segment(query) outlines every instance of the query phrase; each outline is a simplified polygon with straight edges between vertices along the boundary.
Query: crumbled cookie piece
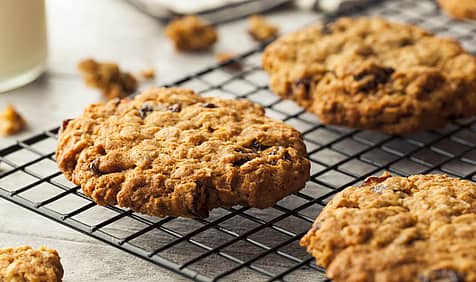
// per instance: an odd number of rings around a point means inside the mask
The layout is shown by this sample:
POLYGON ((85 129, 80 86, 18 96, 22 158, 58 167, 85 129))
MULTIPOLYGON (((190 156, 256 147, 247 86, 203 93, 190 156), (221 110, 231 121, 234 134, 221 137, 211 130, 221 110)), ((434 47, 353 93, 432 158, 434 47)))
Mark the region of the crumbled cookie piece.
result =
MULTIPOLYGON (((216 54, 215 57, 218 63, 223 63, 228 61, 232 59, 237 55, 235 54, 223 52, 220 52, 216 54)), ((237 61, 233 61, 233 62, 226 65, 225 67, 235 71, 239 71, 242 69, 242 65, 237 61)))
POLYGON ((285 123, 266 117, 262 107, 244 99, 224 99, 200 96, 188 89, 174 88, 153 88, 133 98, 90 105, 81 116, 66 123, 60 134, 56 154, 57 164, 67 179, 81 186, 84 192, 100 205, 118 205, 142 213, 160 217, 167 216, 206 217, 213 208, 240 205, 266 209, 287 195, 303 188, 309 177, 310 164, 306 157, 306 150, 301 133, 285 123))
POLYGON ((438 0, 440 7, 444 10, 450 15, 455 18, 464 20, 465 19, 476 19, 476 0, 438 0))
POLYGON ((325 267, 327 276, 335 282, 352 282, 371 281, 375 282, 392 281, 425 282, 476 282, 476 276, 476 193, 476 184, 467 180, 462 180, 444 175, 415 175, 407 177, 397 177, 386 173, 380 177, 370 177, 359 186, 347 188, 335 196, 322 211, 310 231, 302 238, 301 243, 316 259, 317 264, 325 267))
POLYGON ((249 16, 248 28, 248 32, 252 37, 255 40, 259 42, 263 42, 274 38, 278 35, 279 31, 279 29, 275 26, 267 22, 264 17, 263 17, 259 15, 254 15, 250 17, 249 16))
POLYGON ((140 72, 140 75, 143 79, 148 80, 154 79, 156 75, 155 70, 152 68, 148 68, 143 70, 140 72))
POLYGON ((7 105, 7 106, 1 114, 0 112, 0 135, 6 136, 11 135, 12 135, 21 131, 26 127, 26 122, 24 119, 16 110, 12 105, 7 105))
POLYGON ((125 97, 133 93, 138 88, 138 83, 135 77, 130 73, 121 71, 118 65, 114 63, 101 63, 91 59, 85 59, 78 64, 78 68, 83 75, 84 81, 88 86, 100 89, 104 97, 108 100, 125 97))
POLYGON ((36 250, 35 250, 28 246, 22 246, 24 247, 8 248, 0 248, 0 281, 9 282, 61 282, 63 275, 63 269, 60 262, 60 258, 56 250, 49 249, 43 246, 36 250))
POLYGON ((416 26, 390 22, 381 18, 350 18, 346 17, 325 25, 318 23, 280 38, 268 46, 262 56, 263 67, 270 75, 270 88, 282 97, 291 99, 317 115, 322 123, 347 126, 359 129, 366 129, 382 131, 386 133, 403 135, 421 130, 444 126, 447 122, 457 118, 472 117, 476 112, 476 57, 463 49, 461 45, 454 40, 437 36, 416 26))
POLYGON ((183 17, 173 20, 166 28, 166 34, 173 43, 176 49, 180 51, 198 51, 210 48, 217 40, 218 36, 215 27, 197 16, 191 15, 183 17))

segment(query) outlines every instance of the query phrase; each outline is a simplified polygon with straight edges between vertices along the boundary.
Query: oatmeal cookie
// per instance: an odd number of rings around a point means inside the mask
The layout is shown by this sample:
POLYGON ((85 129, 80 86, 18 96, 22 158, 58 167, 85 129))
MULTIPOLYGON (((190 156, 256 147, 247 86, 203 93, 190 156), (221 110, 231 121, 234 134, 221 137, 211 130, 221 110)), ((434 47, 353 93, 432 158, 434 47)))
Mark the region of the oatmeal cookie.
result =
POLYGON ((101 63, 91 59, 85 59, 78 64, 78 68, 83 75, 84 80, 87 85, 94 88, 100 89, 104 97, 108 100, 125 97, 135 92, 138 86, 138 83, 135 77, 129 73, 121 71, 118 65, 114 63, 101 63))
POLYGON ((263 67, 270 75, 270 86, 274 92, 283 97, 293 99, 308 110, 318 115, 322 123, 341 125, 362 129, 378 130, 391 134, 405 134, 420 130, 443 126, 447 122, 456 118, 473 116, 476 112, 476 58, 467 52, 454 40, 438 37, 418 27, 404 24, 392 23, 380 18, 342 18, 328 25, 316 24, 281 38, 267 47, 263 55, 263 67))
POLYGON ((216 43, 218 36, 215 27, 197 16, 190 15, 172 21, 166 28, 166 34, 173 43, 176 49, 180 51, 198 51, 208 49, 214 44, 216 43))
POLYGON ((435 282, 439 281, 470 282, 476 281, 476 193, 476 183, 442 175, 418 175, 407 177, 393 177, 387 173, 379 177, 370 177, 358 187, 350 187, 337 194, 323 210, 314 223, 310 231, 302 238, 301 243, 316 258, 317 264, 327 268, 327 274, 334 282, 377 282, 384 281, 435 282))
POLYGON ((24 247, 8 248, 0 248, 0 281, 9 282, 61 282, 63 275, 63 270, 58 253, 55 251, 42 246, 37 251, 28 246, 22 246, 24 247))
POLYGON ((125 99, 90 105, 80 117, 63 123, 56 154, 59 167, 68 179, 81 186, 84 192, 100 205, 119 205, 148 215, 165 216, 206 217, 212 208, 239 205, 261 208, 269 207, 285 196, 302 188, 309 177, 309 165, 301 133, 282 122, 265 117, 263 107, 246 100, 230 100, 199 96, 190 90, 177 88, 153 88, 132 99, 125 99))
POLYGON ((450 15, 456 18, 461 19, 476 19, 476 0, 438 0, 440 7, 444 10, 450 15))

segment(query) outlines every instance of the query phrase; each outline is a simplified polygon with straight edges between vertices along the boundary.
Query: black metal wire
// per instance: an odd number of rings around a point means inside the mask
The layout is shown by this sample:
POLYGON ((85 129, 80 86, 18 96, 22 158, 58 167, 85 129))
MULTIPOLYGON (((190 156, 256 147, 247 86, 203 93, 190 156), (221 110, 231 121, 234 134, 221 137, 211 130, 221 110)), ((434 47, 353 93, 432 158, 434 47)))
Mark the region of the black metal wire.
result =
MULTIPOLYGON (((285 6, 292 4, 293 0, 248 0, 246 1, 226 4, 222 6, 198 12, 198 15, 206 19, 213 24, 216 25, 222 24, 238 20, 246 17, 252 14, 261 14, 285 6)), ((175 17, 183 16, 183 15, 170 10, 162 9, 159 11, 155 11, 149 7, 149 3, 144 3, 148 1, 138 0, 128 0, 131 4, 146 14, 157 19, 163 23, 167 23, 175 17)))
MULTIPOLYGON (((300 280, 302 274, 311 271, 313 279, 325 281, 324 270, 314 264, 314 260, 298 245, 298 241, 310 226, 319 212, 334 195, 349 185, 357 184, 367 177, 386 170, 399 175, 435 172, 442 172, 475 181, 476 175, 476 118, 456 121, 445 128, 404 137, 390 136, 378 133, 346 129, 321 124, 311 115, 288 101, 277 98, 267 102, 263 98, 271 93, 267 86, 266 76, 256 60, 263 48, 259 47, 236 58, 232 61, 216 65, 186 77, 167 86, 186 86, 193 83, 203 85, 200 95, 224 95, 240 98, 246 98, 263 103, 268 113, 296 126, 303 133, 312 165, 311 179, 306 188, 284 199, 270 209, 258 210, 245 207, 236 207, 213 210, 209 219, 152 218, 117 207, 99 207, 80 191, 80 187, 69 185, 58 170, 41 171, 42 165, 55 163, 54 152, 58 129, 53 129, 19 142, 0 151, 0 197, 101 241, 194 280, 203 281, 231 280, 233 276, 245 271, 248 278, 260 280, 300 280), (204 267, 209 259, 217 259, 222 268, 210 270, 204 267), (243 66, 243 70, 238 72, 227 69, 227 65, 239 61, 243 66), (44 196, 45 187, 56 192, 39 200, 33 198, 34 193, 44 196), (121 229, 121 221, 131 222, 127 229, 121 229), (12 180, 20 177, 25 181, 21 185, 12 180), (218 82, 214 74, 223 77, 218 82), (247 246, 245 251, 240 244, 247 246)), ((433 1, 405 1, 387 1, 354 11, 353 15, 382 15, 394 20, 415 23, 444 34, 455 34, 467 48, 476 48, 475 28, 469 23, 452 21, 440 13, 433 1)))

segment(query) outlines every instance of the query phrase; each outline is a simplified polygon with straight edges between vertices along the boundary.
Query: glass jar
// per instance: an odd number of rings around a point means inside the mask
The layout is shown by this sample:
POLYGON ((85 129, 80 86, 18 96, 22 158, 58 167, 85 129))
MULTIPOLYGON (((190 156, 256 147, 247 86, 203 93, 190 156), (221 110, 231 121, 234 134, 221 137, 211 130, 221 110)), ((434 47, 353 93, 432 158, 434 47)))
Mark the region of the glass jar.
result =
POLYGON ((45 12, 45 0, 0 0, 0 92, 4 92, 24 85, 34 80, 45 70, 47 55, 47 42, 45 12))

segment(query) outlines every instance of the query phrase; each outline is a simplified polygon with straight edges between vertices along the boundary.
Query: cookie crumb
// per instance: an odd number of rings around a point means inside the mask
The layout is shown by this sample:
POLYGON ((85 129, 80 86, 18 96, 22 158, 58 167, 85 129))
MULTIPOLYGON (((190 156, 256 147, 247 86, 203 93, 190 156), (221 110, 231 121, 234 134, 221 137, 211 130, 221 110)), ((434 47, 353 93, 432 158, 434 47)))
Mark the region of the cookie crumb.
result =
POLYGON ((156 74, 154 69, 152 68, 148 68, 141 71, 140 70, 140 75, 143 79, 147 80, 151 80, 155 78, 156 74))
POLYGON ((23 130, 26 126, 26 122, 24 118, 20 115, 12 105, 7 105, 3 112, 1 113, 0 114, 0 135, 6 136, 15 134, 23 130))
POLYGON ((262 42, 275 38, 279 34, 279 29, 275 26, 267 22, 265 18, 259 15, 254 15, 249 17, 248 28, 248 32, 255 41, 262 42))
POLYGON ((104 97, 108 100, 116 98, 123 98, 136 91, 138 83, 135 77, 130 73, 121 71, 121 70, 117 64, 108 62, 101 63, 89 58, 82 61, 78 64, 78 70, 82 73, 85 83, 89 86, 95 88, 100 89, 104 97))
POLYGON ((57 251, 43 246, 40 247, 36 250, 29 246, 21 246, 23 247, 7 248, 0 248, 0 281, 45 281, 58 282, 62 281, 64 271, 57 251))
POLYGON ((467 1, 445 0, 438 0, 439 5, 441 9, 445 11, 448 15, 456 19, 462 20, 471 19, 476 19, 476 1, 467 1))
MULTIPOLYGON (((237 55, 235 54, 223 52, 220 52, 216 54, 215 57, 218 63, 224 63, 232 59, 237 55)), ((232 70, 238 71, 242 69, 242 65, 238 62, 237 61, 233 61, 233 62, 226 65, 224 66, 232 70)))
POLYGON ((173 43, 176 49, 180 51, 198 51, 210 48, 217 40, 218 36, 215 27, 206 21, 194 15, 188 15, 190 16, 185 16, 172 21, 166 28, 166 34, 173 43))

